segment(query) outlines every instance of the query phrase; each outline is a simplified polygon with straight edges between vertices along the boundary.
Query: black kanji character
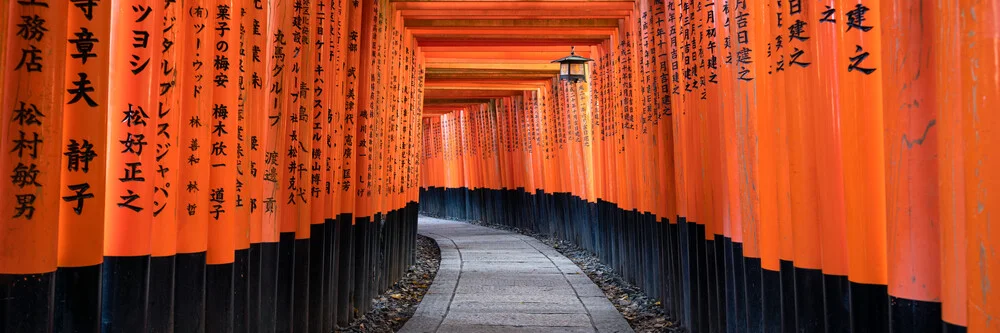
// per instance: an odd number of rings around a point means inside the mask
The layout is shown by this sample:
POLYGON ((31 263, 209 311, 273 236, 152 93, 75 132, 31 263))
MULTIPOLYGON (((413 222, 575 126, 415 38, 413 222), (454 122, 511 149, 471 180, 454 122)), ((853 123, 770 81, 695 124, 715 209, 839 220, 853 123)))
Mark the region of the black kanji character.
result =
POLYGON ((19 130, 20 138, 14 140, 15 146, 10 152, 14 152, 16 151, 19 158, 23 157, 24 150, 29 150, 30 152, 29 156, 33 158, 37 158, 38 148, 39 143, 43 143, 43 140, 39 138, 38 132, 33 132, 33 139, 25 139, 25 132, 19 130))
POLYGON ((29 220, 31 220, 35 211, 35 207, 33 205, 37 197, 33 194, 19 194, 15 196, 18 206, 14 208, 16 210, 15 214, 13 218, 23 217, 29 220))
POLYGON ((97 157, 97 153, 93 151, 93 145, 86 140, 83 140, 81 144, 74 139, 70 139, 70 142, 67 146, 67 151, 63 154, 68 157, 67 159, 67 169, 74 172, 82 170, 85 174, 89 172, 89 163, 97 157))
POLYGON ((93 51, 95 44, 100 41, 94 37, 94 33, 90 31, 85 27, 81 27, 80 31, 75 33, 76 38, 67 40, 69 43, 73 44, 76 50, 76 53, 71 53, 71 58, 80 59, 82 64, 86 64, 87 60, 98 56, 93 51))
POLYGON ((140 63, 141 59, 138 55, 132 55, 133 60, 129 62, 133 68, 131 70, 132 73, 136 75, 140 73, 148 66, 150 59, 146 59, 145 61, 140 63))
POLYGON ((835 18, 835 8, 834 8, 830 6, 826 6, 827 9, 822 13, 823 17, 819 20, 819 22, 823 22, 836 23, 835 18))
POLYGON ((84 202, 85 199, 90 199, 96 196, 92 193, 86 193, 90 188, 89 183, 80 183, 82 184, 70 185, 69 184, 68 189, 76 193, 71 195, 62 197, 65 202, 71 202, 76 201, 76 206, 72 209, 77 215, 81 215, 83 210, 84 202))
POLYGON ((37 48, 33 45, 29 45, 29 49, 22 49, 22 55, 18 64, 13 70, 17 70, 23 67, 26 67, 27 72, 42 72, 42 65, 40 62, 43 58, 40 56, 41 50, 37 48))
POLYGON ((134 13, 141 13, 139 18, 134 22, 138 23, 144 21, 151 12, 152 14, 152 6, 147 7, 140 4, 141 5, 135 5, 131 7, 134 13))
POLYGON ((220 119, 224 120, 228 118, 228 109, 227 105, 223 104, 215 104, 213 108, 213 118, 216 119, 220 119))
POLYGON ((12 122, 18 122, 19 125, 23 126, 38 125, 42 124, 39 118, 44 118, 44 116, 38 109, 36 105, 23 102, 20 102, 20 107, 14 110, 14 117, 12 122))
POLYGON ((869 75, 877 69, 875 68, 867 68, 861 67, 861 63, 870 55, 869 52, 863 50, 862 46, 856 44, 856 51, 858 54, 854 56, 849 58, 852 62, 848 67, 848 72, 856 70, 860 71, 865 74, 869 75))
POLYGON ((66 104, 75 104, 83 98, 90 107, 95 107, 99 105, 90 97, 88 93, 96 91, 94 87, 90 86, 91 82, 88 77, 87 73, 83 72, 78 73, 80 79, 78 81, 74 81, 75 88, 68 89, 67 92, 73 96, 71 100, 66 104))
POLYGON ((80 8, 83 12, 88 21, 92 20, 93 16, 93 8, 97 6, 97 0, 70 0, 76 7, 80 8))
POLYGON ((148 44, 149 34, 147 31, 141 30, 133 30, 133 39, 134 43, 131 45, 136 48, 147 48, 148 44))
POLYGON ((44 27, 45 20, 37 15, 31 16, 21 16, 22 23, 15 25, 19 28, 17 35, 21 37, 25 40, 29 40, 41 41, 48 29, 44 27))
POLYGON ((799 49, 797 48, 793 48, 793 52, 794 53, 790 54, 791 58, 789 62, 790 65, 797 65, 804 68, 809 66, 812 63, 808 62, 802 62, 797 59, 802 56, 804 54, 804 50, 799 49))
POLYGON ((131 127, 134 125, 140 125, 145 126, 147 125, 146 121, 149 117, 142 107, 142 106, 129 103, 128 110, 123 111, 124 116, 121 122, 125 124, 129 127, 131 127))
POLYGON ((801 20, 796 20, 796 22, 792 24, 789 28, 789 39, 796 39, 800 41, 805 41, 810 38, 808 36, 804 36, 807 23, 801 20))
POLYGON ((23 6, 36 6, 48 8, 48 3, 36 0, 18 0, 17 3, 23 6))
POLYGON ((140 198, 140 196, 131 190, 127 189, 127 195, 123 195, 119 197, 124 201, 116 204, 120 208, 127 208, 135 212, 140 212, 144 208, 137 206, 133 205, 132 203, 140 198))
POLYGON ((211 154, 214 156, 225 156, 229 155, 224 151, 227 147, 223 141, 218 141, 220 142, 214 142, 213 141, 211 154))
POLYGON ((871 30, 874 26, 865 26, 864 21, 866 20, 865 15, 870 9, 862 4, 858 2, 853 10, 847 12, 846 15, 848 20, 847 23, 847 27, 846 31, 849 31, 853 28, 859 29, 865 32, 871 30))
POLYGON ((18 165, 13 169, 13 173, 11 176, 13 186, 18 186, 19 188, 23 188, 28 185, 41 186, 37 181, 37 177, 41 171, 37 169, 37 166, 33 163, 26 165, 18 161, 18 165))
POLYGON ((140 157, 144 146, 149 143, 144 141, 144 134, 137 134, 127 133, 127 139, 118 141, 125 147, 121 152, 122 153, 130 152, 140 157))
POLYGON ((124 169, 124 177, 119 178, 120 182, 145 182, 145 178, 140 176, 142 172, 140 168, 143 164, 140 162, 133 162, 124 164, 128 167, 124 169))

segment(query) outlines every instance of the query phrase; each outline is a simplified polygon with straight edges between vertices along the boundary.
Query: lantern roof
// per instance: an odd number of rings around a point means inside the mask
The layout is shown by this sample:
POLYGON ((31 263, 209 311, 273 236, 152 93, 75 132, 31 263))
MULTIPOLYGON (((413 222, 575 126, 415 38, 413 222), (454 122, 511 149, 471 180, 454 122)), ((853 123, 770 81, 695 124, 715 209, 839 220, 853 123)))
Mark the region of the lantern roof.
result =
POLYGON ((593 61, 593 59, 586 58, 581 56, 575 55, 575 46, 573 51, 572 49, 570 56, 565 57, 557 60, 553 60, 552 63, 583 63, 593 61))

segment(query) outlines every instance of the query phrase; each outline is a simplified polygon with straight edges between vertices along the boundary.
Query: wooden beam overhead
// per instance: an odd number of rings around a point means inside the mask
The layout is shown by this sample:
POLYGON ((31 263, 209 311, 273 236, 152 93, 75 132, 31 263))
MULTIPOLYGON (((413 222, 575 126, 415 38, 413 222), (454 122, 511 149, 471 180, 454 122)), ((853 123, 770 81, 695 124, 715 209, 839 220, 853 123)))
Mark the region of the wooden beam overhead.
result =
POLYGON ((395 9, 402 10, 523 10, 534 10, 538 11, 549 10, 556 10, 566 12, 575 12, 579 10, 631 10, 636 7, 633 1, 589 1, 569 0, 567 1, 428 1, 396 2, 392 4, 395 9))
POLYGON ((506 19, 463 19, 441 20, 409 19, 404 20, 405 26, 409 28, 430 27, 540 27, 607 27, 616 28, 620 25, 618 19, 570 19, 524 19, 520 20, 506 19))

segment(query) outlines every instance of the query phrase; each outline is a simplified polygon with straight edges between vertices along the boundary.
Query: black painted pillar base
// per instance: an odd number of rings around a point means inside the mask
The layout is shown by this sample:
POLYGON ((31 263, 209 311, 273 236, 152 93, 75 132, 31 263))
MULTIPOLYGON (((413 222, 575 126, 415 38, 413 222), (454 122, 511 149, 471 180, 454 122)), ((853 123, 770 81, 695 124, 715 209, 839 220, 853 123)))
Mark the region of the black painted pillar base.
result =
POLYGON ((233 321, 234 315, 234 265, 231 263, 213 264, 206 265, 206 332, 213 333, 234 333, 233 321))
POLYGON ((169 333, 174 332, 174 320, 175 316, 174 312, 175 262, 175 256, 164 256, 160 257, 151 257, 150 262, 149 309, 149 317, 147 325, 148 333, 169 333))
POLYGON ((233 327, 235 333, 248 333, 251 325, 250 306, 250 251, 248 247, 247 249, 237 249, 234 253, 233 276, 234 301, 233 306, 233 327))
POLYGON ((174 332, 179 333, 205 333, 206 271, 206 252, 180 253, 175 256, 175 288, 174 293, 175 297, 174 310, 175 315, 174 324, 174 332))
POLYGON ((100 332, 101 290, 102 290, 101 277, 102 264, 92 266, 76 267, 59 267, 55 274, 55 310, 54 333, 93 333, 100 332))
POLYGON ((52 331, 54 315, 55 272, 35 274, 0 274, 0 333, 46 333, 52 331))
POLYGON ((102 333, 127 333, 140 332, 145 331, 148 319, 147 312, 150 263, 150 255, 143 256, 117 257, 105 257, 102 272, 102 333))
POLYGON ((279 333, 289 333, 293 332, 292 324, 293 322, 293 292, 294 280, 295 232, 282 232, 279 236, 276 288, 276 313, 275 320, 276 326, 275 331, 279 333))
POLYGON ((279 243, 275 242, 271 243, 264 242, 259 244, 260 248, 260 274, 257 280, 260 284, 260 316, 259 320, 260 324, 259 329, 259 333, 274 333, 276 330, 278 305, 277 290, 279 243))

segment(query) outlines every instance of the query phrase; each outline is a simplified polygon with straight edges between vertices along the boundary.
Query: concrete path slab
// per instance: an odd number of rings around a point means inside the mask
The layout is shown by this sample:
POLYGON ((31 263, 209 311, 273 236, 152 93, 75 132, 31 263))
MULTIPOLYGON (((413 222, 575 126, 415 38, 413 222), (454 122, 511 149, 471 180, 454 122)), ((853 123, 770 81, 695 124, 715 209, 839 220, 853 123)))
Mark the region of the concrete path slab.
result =
POLYGON ((441 249, 441 268, 414 315, 400 331, 405 333, 446 332, 481 333, 489 332, 633 332, 627 322, 591 280, 567 258, 548 246, 530 237, 466 223, 420 216, 418 233, 435 239, 441 249))

